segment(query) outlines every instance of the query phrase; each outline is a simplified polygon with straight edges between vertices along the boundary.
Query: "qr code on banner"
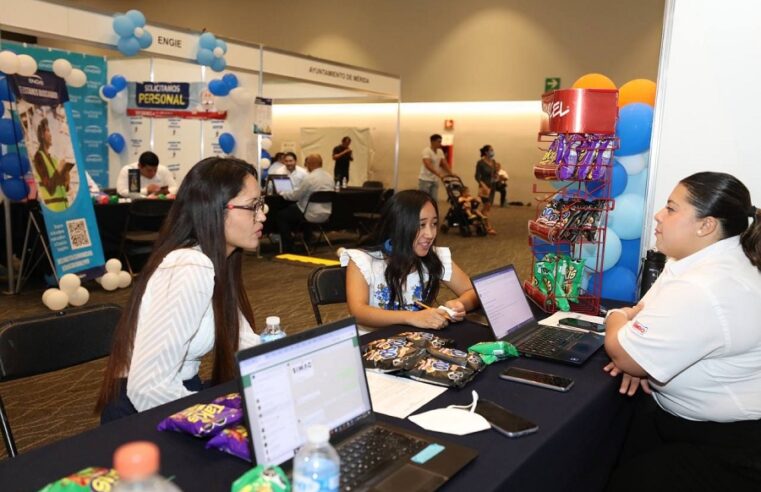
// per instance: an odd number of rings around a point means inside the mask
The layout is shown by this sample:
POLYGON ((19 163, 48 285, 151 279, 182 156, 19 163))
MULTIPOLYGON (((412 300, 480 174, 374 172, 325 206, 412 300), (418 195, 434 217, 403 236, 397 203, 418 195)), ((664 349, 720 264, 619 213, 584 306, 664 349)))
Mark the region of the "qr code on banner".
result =
POLYGON ((92 246, 89 233, 85 219, 76 219, 74 220, 66 221, 66 225, 71 248, 73 250, 79 249, 92 246))

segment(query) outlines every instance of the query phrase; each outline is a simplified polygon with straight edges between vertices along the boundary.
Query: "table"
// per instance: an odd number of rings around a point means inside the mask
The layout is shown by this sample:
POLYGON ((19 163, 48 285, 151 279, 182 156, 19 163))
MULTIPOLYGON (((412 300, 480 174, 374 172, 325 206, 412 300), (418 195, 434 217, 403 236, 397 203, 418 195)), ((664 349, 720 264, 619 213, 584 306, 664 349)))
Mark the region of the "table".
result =
MULTIPOLYGON (((454 404, 471 403, 471 390, 477 390, 481 398, 493 400, 514 412, 538 423, 540 428, 536 434, 516 439, 509 439, 491 430, 462 437, 440 434, 442 438, 477 449, 480 455, 446 485, 443 490, 492 490, 533 491, 576 490, 593 491, 602 489, 622 443, 632 406, 629 399, 617 393, 618 381, 602 372, 607 358, 601 350, 581 368, 528 359, 522 359, 494 364, 481 373, 474 382, 460 390, 449 390, 424 406, 422 411, 454 404), (567 394, 500 380, 498 374, 511 364, 573 378, 576 384, 567 394)), ((111 466, 112 452, 125 442, 143 439, 154 441, 161 449, 162 475, 176 477, 175 481, 185 492, 196 491, 228 490, 233 480, 249 469, 249 465, 241 460, 214 450, 204 450, 204 441, 184 434, 155 431, 156 425, 165 417, 196 403, 210 401, 215 397, 237 389, 236 384, 230 382, 194 395, 121 420, 0 462, 0 483, 4 492, 36 490, 50 482, 89 466, 111 466)), ((468 320, 439 332, 442 337, 456 338, 458 349, 490 337, 487 329, 468 320)), ((363 342, 408 330, 409 327, 395 326, 364 336, 363 342)), ((379 419, 421 432, 420 428, 410 422, 380 415, 379 419)))

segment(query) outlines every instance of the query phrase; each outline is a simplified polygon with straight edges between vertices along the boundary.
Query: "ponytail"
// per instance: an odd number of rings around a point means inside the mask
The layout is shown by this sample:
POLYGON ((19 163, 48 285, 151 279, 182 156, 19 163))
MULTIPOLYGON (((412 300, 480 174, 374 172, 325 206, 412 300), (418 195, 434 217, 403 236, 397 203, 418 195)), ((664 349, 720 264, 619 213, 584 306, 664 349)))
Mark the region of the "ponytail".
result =
POLYGON ((752 218, 752 222, 748 228, 742 233, 740 240, 743 250, 753 265, 761 271, 761 210, 752 206, 749 211, 748 215, 752 218))

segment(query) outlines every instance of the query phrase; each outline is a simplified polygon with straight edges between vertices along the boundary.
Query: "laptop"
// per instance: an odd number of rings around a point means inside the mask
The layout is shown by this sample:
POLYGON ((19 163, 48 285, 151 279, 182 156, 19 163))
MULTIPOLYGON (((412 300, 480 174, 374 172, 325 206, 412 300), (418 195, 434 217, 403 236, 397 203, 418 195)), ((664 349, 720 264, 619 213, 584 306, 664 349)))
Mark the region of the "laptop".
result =
POLYGON ((271 180, 273 185, 275 193, 279 194, 283 194, 285 192, 289 192, 293 190, 293 186, 289 176, 287 175, 271 175, 267 178, 271 180))
POLYGON ((254 464, 277 465, 289 470, 296 452, 306 441, 306 429, 313 424, 325 424, 331 429, 331 442, 341 456, 341 490, 363 490, 392 491, 407 490, 414 484, 417 490, 435 490, 476 457, 478 452, 466 447, 417 434, 389 424, 376 421, 369 394, 355 320, 350 318, 240 351, 236 356, 242 397, 254 464))
POLYGON ((604 337, 591 333, 541 325, 535 319, 513 265, 509 265, 471 277, 471 281, 479 298, 489 325, 496 339, 511 342, 524 355, 574 365, 582 365, 599 349, 604 345, 604 337))

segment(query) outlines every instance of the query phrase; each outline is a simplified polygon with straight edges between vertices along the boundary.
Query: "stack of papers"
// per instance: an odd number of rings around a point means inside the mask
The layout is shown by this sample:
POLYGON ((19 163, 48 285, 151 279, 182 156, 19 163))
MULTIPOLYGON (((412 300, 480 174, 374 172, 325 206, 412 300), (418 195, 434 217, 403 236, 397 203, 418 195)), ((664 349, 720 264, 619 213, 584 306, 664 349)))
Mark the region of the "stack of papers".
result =
POLYGON ((381 373, 370 370, 366 370, 367 377, 373 409, 376 412, 403 419, 444 392, 447 388, 428 384, 409 379, 381 373))

